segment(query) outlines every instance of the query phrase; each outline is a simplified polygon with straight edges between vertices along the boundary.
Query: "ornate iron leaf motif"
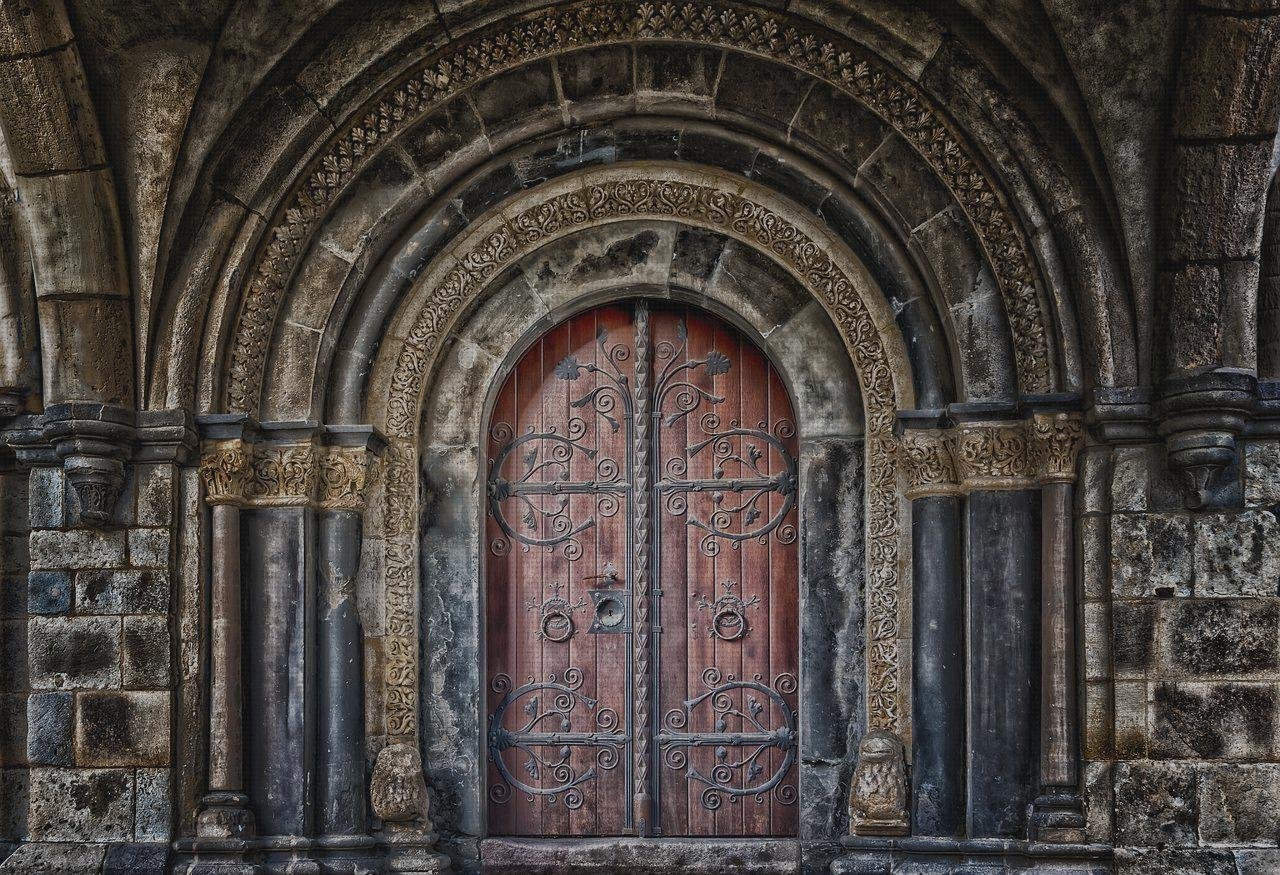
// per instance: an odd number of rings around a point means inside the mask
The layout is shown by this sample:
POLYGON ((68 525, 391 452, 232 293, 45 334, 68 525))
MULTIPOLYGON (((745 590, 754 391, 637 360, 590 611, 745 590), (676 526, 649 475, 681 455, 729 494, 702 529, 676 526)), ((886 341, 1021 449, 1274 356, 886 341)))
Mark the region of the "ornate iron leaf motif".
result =
POLYGON ((541 796, 553 804, 561 800, 568 809, 579 809, 585 800, 580 786, 594 779, 600 770, 611 770, 618 764, 620 751, 627 744, 615 710, 600 707, 597 700, 578 693, 584 678, 580 668, 568 668, 561 678, 551 674, 544 683, 532 679, 513 690, 511 678, 504 674, 495 675, 489 689, 503 696, 488 721, 487 743, 488 755, 503 780, 488 787, 490 801, 503 805, 511 799, 513 788, 525 794, 529 801, 541 796), (574 766, 572 754, 575 748, 590 748, 596 753, 587 767, 574 766), (590 717, 589 729, 574 728, 575 717, 581 724, 584 711, 590 717), (521 713, 514 726, 508 725, 508 714, 521 713), (520 771, 528 780, 516 776, 520 771))
POLYGON ((717 667, 709 667, 701 675, 705 693, 684 702, 682 708, 667 711, 658 740, 664 766, 682 772, 687 779, 705 785, 700 800, 705 809, 715 811, 726 801, 733 803, 750 796, 760 805, 770 795, 781 804, 793 805, 797 797, 795 786, 787 781, 798 753, 798 726, 796 713, 786 699, 797 691, 797 679, 789 673, 778 675, 770 686, 758 675, 751 680, 738 680, 731 674, 725 679, 717 667), (710 707, 713 732, 685 732, 695 712, 710 707), (713 747, 713 766, 705 773, 693 765, 690 750, 713 747), (770 751, 781 751, 781 762, 770 769, 770 751), (776 712, 777 720, 771 724, 768 718, 776 712))
POLYGON ((749 607, 758 605, 759 597, 755 595, 744 601, 735 591, 737 583, 733 581, 723 581, 724 594, 713 601, 697 593, 693 593, 699 610, 706 610, 710 612, 710 618, 707 624, 709 636, 725 641, 737 641, 745 637, 750 630, 745 611, 749 607))

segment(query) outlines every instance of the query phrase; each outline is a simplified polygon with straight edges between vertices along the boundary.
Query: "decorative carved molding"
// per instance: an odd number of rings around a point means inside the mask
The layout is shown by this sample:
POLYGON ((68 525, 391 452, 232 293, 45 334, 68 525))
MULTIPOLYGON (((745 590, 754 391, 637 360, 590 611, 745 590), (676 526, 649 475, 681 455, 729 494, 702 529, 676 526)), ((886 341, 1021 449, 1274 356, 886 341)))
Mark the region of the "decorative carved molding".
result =
POLYGON ((1038 479, 1042 483, 1070 483, 1076 480, 1076 462, 1084 443, 1083 425, 1078 415, 1062 413, 1034 415, 1031 426, 1032 449, 1038 479))
POLYGON ((316 449, 309 445, 266 446, 260 445, 255 450, 252 465, 252 485, 249 498, 250 505, 261 507, 278 506, 305 506, 311 504, 315 497, 317 478, 316 449))
POLYGON ((424 115, 482 79, 542 58, 587 46, 636 40, 696 42, 759 55, 797 68, 826 81, 866 106, 912 144, 950 189, 971 220, 997 278, 1011 329, 1021 391, 1029 393, 1052 391, 1054 370, 1046 326, 1051 324, 1047 303, 1036 286, 1034 263, 1015 211, 938 106, 915 84, 858 45, 794 15, 742 8, 729 3, 636 3, 617 0, 544 9, 509 18, 430 57, 380 97, 351 115, 359 120, 322 150, 278 215, 264 245, 257 253, 240 311, 230 361, 226 408, 233 411, 256 412, 261 392, 266 352, 289 279, 330 207, 375 153, 424 115))
POLYGON ((951 430, 951 439, 957 472, 966 491, 1023 489, 1034 485, 1035 467, 1026 422, 998 422, 994 423, 965 423, 951 430))
POLYGON ((856 835, 900 836, 908 834, 910 826, 907 806, 908 790, 904 760, 904 745, 898 737, 889 732, 872 731, 865 734, 859 744, 858 759, 853 776, 850 794, 850 824, 852 833, 856 835))
POLYGON ((204 485, 206 502, 211 505, 222 504, 238 504, 244 501, 248 493, 252 477, 251 455, 243 441, 233 440, 207 443, 200 459, 200 476, 204 485))
POLYGON ((344 510, 361 512, 365 510, 370 476, 375 457, 367 449, 351 447, 335 447, 318 453, 318 506, 325 510, 344 510))
MULTIPOLYGON (((648 217, 672 219, 721 231, 760 248, 787 268, 826 308, 845 341, 859 377, 867 422, 867 546, 868 722, 872 728, 904 732, 907 720, 899 652, 900 503, 897 444, 892 431, 898 400, 894 374, 901 374, 906 354, 896 347, 892 355, 859 290, 832 258, 829 245, 815 239, 783 215, 741 194, 740 183, 732 191, 687 181, 679 170, 646 169, 644 177, 619 178, 616 169, 583 174, 584 184, 502 219, 496 228, 477 228, 475 245, 457 247, 458 260, 430 288, 392 367, 386 407, 388 439, 384 519, 387 548, 385 568, 389 630, 403 627, 407 636, 416 636, 417 608, 417 435, 423 391, 441 341, 458 316, 499 270, 551 239, 592 223, 648 217)), ((416 638, 409 637, 389 656, 386 672, 388 733, 416 732, 417 682, 416 638)))
POLYGON ((904 432, 899 442, 899 449, 907 477, 906 497, 910 500, 931 496, 958 495, 961 490, 949 444, 949 435, 939 430, 922 430, 912 429, 904 432))

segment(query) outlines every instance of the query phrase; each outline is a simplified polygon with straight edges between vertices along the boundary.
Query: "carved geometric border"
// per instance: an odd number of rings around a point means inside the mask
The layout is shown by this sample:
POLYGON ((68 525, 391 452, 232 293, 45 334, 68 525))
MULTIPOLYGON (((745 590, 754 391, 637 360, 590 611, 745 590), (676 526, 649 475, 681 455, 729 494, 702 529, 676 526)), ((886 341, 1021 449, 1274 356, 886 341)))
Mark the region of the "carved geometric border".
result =
POLYGON ((476 82, 532 61, 578 48, 630 41, 671 41, 707 44, 765 57, 800 69, 831 84, 867 107, 912 144, 954 194, 975 230, 998 282, 1012 335, 1019 386, 1024 393, 1051 392, 1055 379, 1047 326, 1051 324, 1047 306, 1035 284, 1036 272, 1019 222, 997 186, 938 107, 915 84, 853 42, 795 16, 727 3, 641 3, 613 0, 542 9, 505 20, 434 55, 356 115, 360 117, 311 164, 257 254, 241 306, 231 351, 226 391, 226 410, 255 413, 260 399, 266 354, 289 279, 330 207, 371 156, 413 122, 476 82))
MULTIPOLYGON (((506 266, 558 237, 593 225, 640 218, 675 220, 725 233, 766 253, 802 283, 830 314, 853 360, 862 390, 866 421, 867 705, 869 726, 906 736, 908 718, 899 652, 901 585, 909 551, 902 552, 901 498, 893 425, 896 408, 914 405, 908 360, 900 335, 884 302, 876 299, 870 307, 834 256, 841 244, 817 237, 765 203, 765 188, 672 166, 645 165, 585 171, 563 180, 534 203, 476 225, 457 243, 457 257, 427 273, 415 298, 422 301, 406 332, 396 331, 397 343, 387 345, 380 381, 386 383, 386 457, 382 527, 387 552, 385 564, 388 649, 386 675, 387 726, 389 735, 410 737, 417 728, 418 543, 418 455, 421 406, 441 344, 458 319, 506 266)), ((522 196, 522 204, 539 194, 536 190, 522 196)))

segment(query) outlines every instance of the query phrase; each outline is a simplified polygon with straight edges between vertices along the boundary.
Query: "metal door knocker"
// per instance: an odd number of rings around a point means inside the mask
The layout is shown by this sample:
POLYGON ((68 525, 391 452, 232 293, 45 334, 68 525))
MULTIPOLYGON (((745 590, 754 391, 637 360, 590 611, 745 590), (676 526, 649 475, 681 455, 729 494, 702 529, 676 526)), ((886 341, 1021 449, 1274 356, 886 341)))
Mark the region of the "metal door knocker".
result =
POLYGON ((745 601, 733 591, 739 585, 733 581, 724 581, 722 585, 725 591, 724 595, 713 601, 695 593, 699 610, 708 610, 711 614, 711 620, 708 626, 708 635, 726 641, 737 641, 746 636, 750 629, 745 613, 746 608, 757 605, 760 597, 754 595, 745 601))
POLYGON ((547 584, 551 594, 541 604, 529 601, 527 610, 540 612, 539 635, 545 640, 555 643, 562 643, 570 639, 576 630, 571 614, 585 606, 585 599, 581 598, 575 603, 571 603, 561 595, 564 584, 558 582, 547 584))

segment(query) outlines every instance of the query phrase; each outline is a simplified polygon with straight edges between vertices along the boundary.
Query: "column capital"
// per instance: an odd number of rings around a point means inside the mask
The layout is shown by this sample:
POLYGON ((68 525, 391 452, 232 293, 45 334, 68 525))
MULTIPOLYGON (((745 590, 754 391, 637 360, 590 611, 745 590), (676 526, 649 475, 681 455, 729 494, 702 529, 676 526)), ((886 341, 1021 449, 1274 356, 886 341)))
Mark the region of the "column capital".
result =
POLYGON ((924 497, 958 495, 961 490, 950 445, 950 437, 946 432, 939 430, 906 429, 899 439, 899 450, 907 477, 906 497, 910 500, 924 497))
POLYGON ((1039 483, 1073 483, 1076 478, 1076 462, 1084 443, 1083 423, 1078 415, 1066 413, 1046 413, 1034 415, 1031 426, 1032 451, 1039 483))
POLYGON ((203 446, 200 462, 200 476, 205 489, 205 500, 208 505, 231 504, 239 505, 245 501, 251 477, 251 450, 241 439, 206 441, 203 446))
POLYGON ((1035 472, 1027 421, 997 421, 993 422, 968 422, 960 424, 951 430, 952 450, 958 476, 965 491, 1026 489, 1033 486, 1035 472))
POLYGON ((318 488, 317 503, 321 510, 341 510, 363 512, 366 506, 370 476, 376 457, 372 451, 359 446, 335 446, 321 449, 317 452, 318 470, 318 488))
POLYGON ((259 444, 254 449, 252 464, 252 478, 248 504, 255 507, 304 507, 313 504, 316 495, 319 469, 317 456, 321 450, 310 443, 296 444, 259 444))

